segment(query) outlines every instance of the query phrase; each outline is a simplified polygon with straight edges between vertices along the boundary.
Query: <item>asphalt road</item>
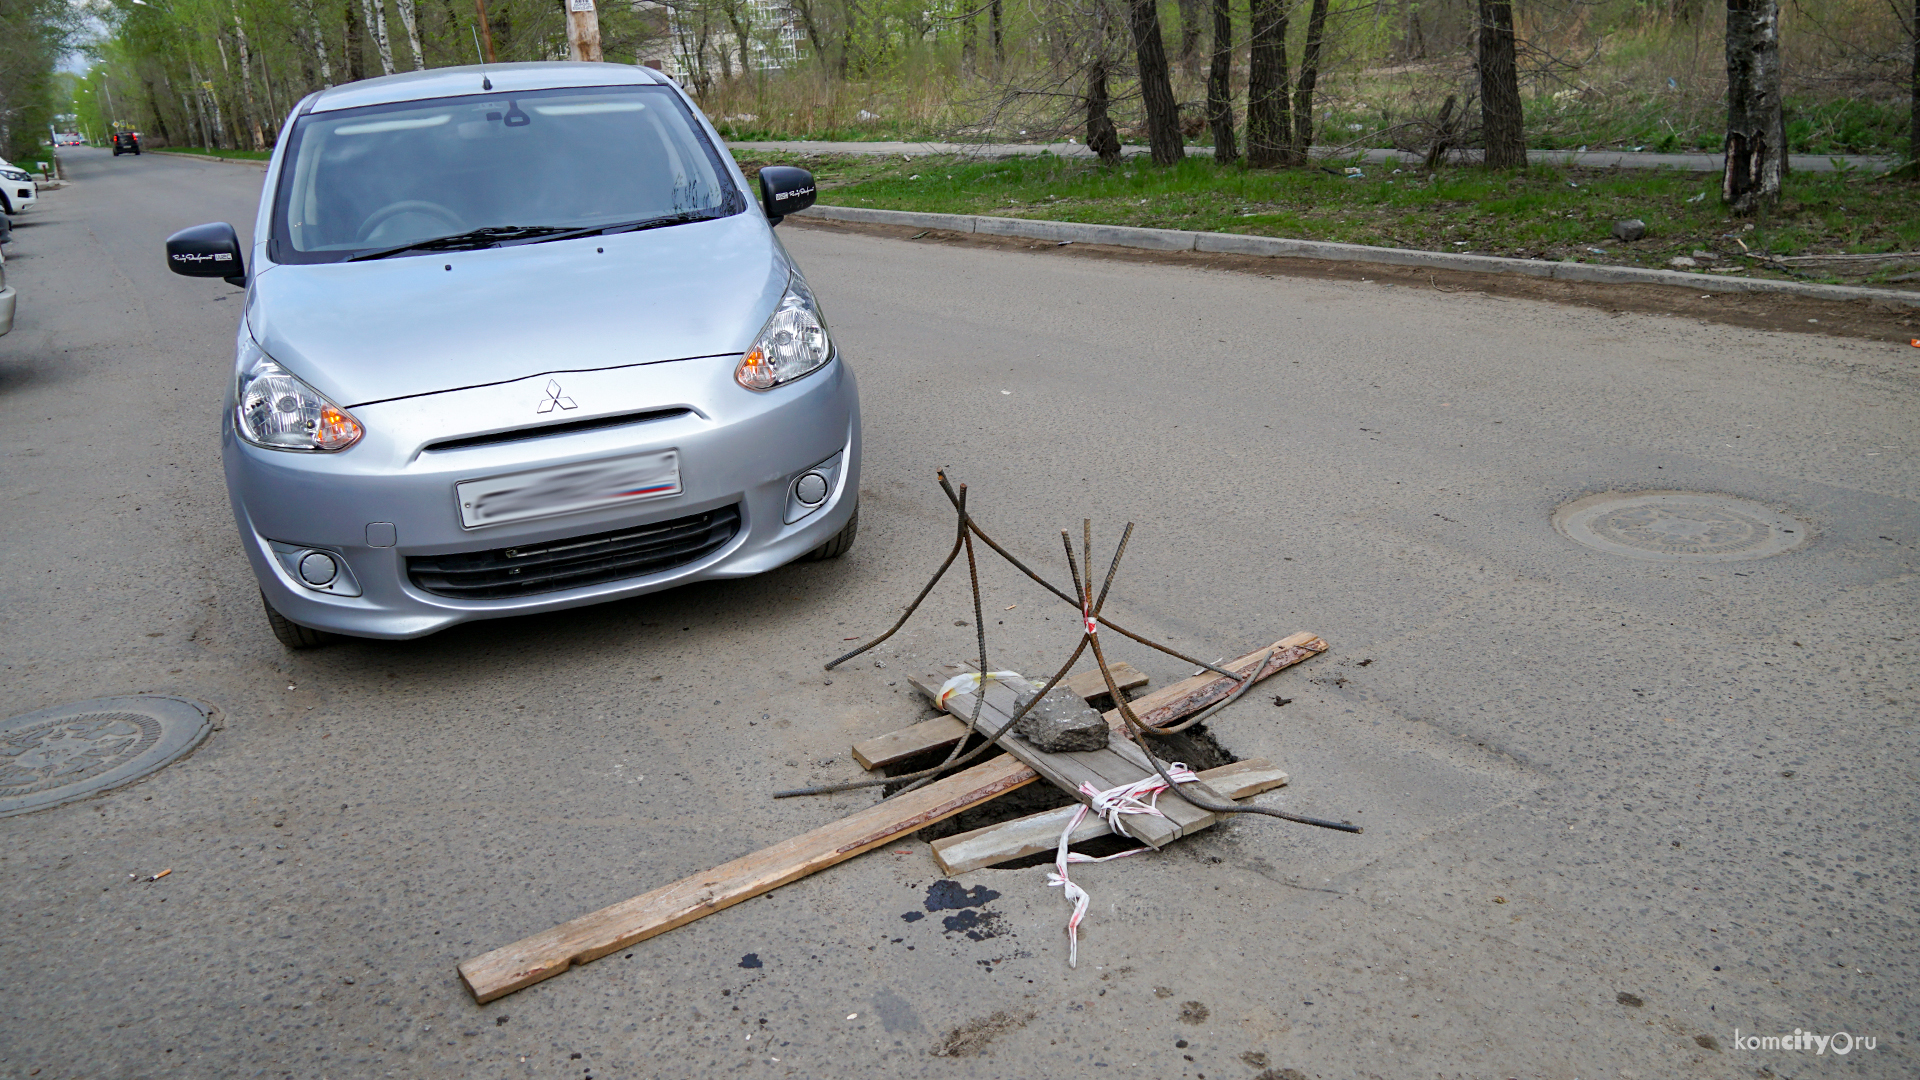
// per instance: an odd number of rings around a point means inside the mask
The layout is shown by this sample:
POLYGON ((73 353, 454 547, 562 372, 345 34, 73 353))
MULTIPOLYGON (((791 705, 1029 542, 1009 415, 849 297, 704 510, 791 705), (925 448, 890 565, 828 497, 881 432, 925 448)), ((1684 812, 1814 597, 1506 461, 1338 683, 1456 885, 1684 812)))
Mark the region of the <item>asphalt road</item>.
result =
MULTIPOLYGON (((862 381, 868 451, 860 543, 845 559, 558 616, 474 625, 413 643, 348 643, 294 656, 271 639, 225 501, 215 434, 241 292, 165 273, 161 239, 188 223, 251 220, 261 173, 239 165, 73 151, 72 182, 19 221, 8 265, 21 316, 0 350, 0 669, 9 714, 108 693, 173 693, 218 705, 224 728, 145 784, 0 823, 0 1077, 1295 1077, 1910 1077, 1920 1070, 1915 926, 1920 530, 1915 357, 1893 345, 1372 284, 1225 273, 784 228, 862 381), (456 962, 849 813, 872 794, 771 802, 770 790, 855 775, 848 744, 927 715, 900 680, 905 668, 964 654, 972 615, 956 580, 872 663, 824 676, 821 662, 891 619, 943 554, 953 528, 932 474, 947 465, 995 535, 1059 575, 1057 530, 1092 516, 1102 550, 1138 522, 1110 609, 1137 629, 1216 657, 1311 628, 1334 648, 1249 694, 1213 727, 1224 747, 1282 763, 1294 781, 1265 804, 1365 823, 1361 837, 1242 819, 1148 856, 1074 871, 1093 898, 1075 971, 1065 966, 1065 904, 1038 869, 977 871, 960 879, 982 907, 930 910, 937 874, 923 843, 898 843, 480 1008, 458 982, 456 962), (1606 488, 1723 491, 1785 508, 1815 531, 1805 549, 1765 560, 1674 566, 1577 547, 1549 524, 1555 506, 1606 488), (1735 1032, 1869 1035, 1853 1053, 1735 1049, 1735 1032)), ((983 571, 995 665, 1037 673, 1072 649, 1075 617, 992 562, 983 571)), ((1189 672, 1162 656, 1113 646, 1161 685, 1189 672)))

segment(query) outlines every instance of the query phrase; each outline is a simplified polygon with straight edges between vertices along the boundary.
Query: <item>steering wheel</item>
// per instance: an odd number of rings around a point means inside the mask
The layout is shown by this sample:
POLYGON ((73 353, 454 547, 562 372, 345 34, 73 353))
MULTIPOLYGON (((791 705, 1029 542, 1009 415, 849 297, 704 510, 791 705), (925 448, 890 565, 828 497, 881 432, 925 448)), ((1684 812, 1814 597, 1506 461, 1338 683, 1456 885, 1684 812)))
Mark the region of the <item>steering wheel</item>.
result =
POLYGON ((402 200, 388 205, 370 215, 358 229, 356 241, 367 242, 390 220, 405 214, 422 214, 440 219, 446 226, 445 232, 461 231, 463 222, 453 211, 439 204, 424 200, 402 200))

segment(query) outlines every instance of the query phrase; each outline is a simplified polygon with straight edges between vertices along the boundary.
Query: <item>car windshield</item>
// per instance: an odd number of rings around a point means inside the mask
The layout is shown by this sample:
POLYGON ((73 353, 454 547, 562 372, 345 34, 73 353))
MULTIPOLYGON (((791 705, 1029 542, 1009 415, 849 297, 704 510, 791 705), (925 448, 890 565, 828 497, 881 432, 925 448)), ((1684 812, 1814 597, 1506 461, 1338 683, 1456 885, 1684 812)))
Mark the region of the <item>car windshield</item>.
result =
POLYGON ((405 253, 414 244, 442 241, 427 250, 485 246, 584 229, 719 217, 744 209, 715 150, 672 90, 658 86, 618 86, 488 94, 307 114, 291 132, 276 201, 274 259, 284 262, 328 262, 373 252, 405 253))

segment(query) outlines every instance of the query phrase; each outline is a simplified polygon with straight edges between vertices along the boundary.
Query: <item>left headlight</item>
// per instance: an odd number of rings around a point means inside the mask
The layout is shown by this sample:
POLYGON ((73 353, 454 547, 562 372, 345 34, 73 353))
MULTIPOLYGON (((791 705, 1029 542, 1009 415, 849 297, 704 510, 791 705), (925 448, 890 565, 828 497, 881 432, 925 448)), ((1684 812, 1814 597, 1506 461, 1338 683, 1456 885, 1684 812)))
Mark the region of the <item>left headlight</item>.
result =
POLYGON ((357 420, 258 351, 239 371, 234 423, 239 436, 254 445, 277 450, 315 452, 335 452, 348 448, 360 439, 365 430, 357 420))
POLYGON ((4 178, 12 181, 30 181, 32 178, 30 174, 24 171, 16 169, 0 169, 0 178, 4 178))
POLYGON ((764 391, 799 378, 825 365, 832 357, 832 344, 814 298, 801 278, 796 274, 791 277, 786 291, 773 313, 745 354, 736 371, 736 382, 749 389, 764 391))

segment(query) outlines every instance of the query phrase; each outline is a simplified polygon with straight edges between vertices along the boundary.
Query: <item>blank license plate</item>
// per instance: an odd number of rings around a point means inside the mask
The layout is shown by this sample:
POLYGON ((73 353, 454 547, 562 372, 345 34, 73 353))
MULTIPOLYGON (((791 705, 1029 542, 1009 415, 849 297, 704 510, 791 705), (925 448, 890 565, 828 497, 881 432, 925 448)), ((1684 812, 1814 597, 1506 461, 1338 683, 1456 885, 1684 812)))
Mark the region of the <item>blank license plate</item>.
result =
POLYGON ((573 513, 681 494, 677 449, 643 454, 457 483, 456 488, 463 525, 469 528, 573 513))

